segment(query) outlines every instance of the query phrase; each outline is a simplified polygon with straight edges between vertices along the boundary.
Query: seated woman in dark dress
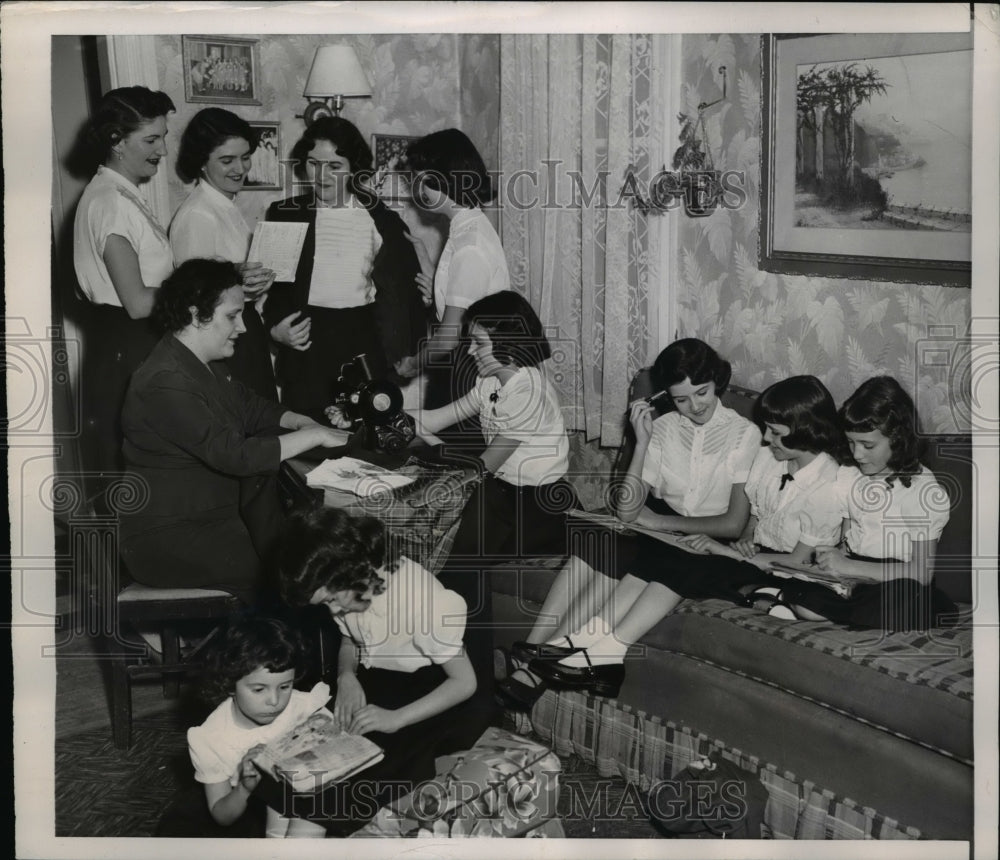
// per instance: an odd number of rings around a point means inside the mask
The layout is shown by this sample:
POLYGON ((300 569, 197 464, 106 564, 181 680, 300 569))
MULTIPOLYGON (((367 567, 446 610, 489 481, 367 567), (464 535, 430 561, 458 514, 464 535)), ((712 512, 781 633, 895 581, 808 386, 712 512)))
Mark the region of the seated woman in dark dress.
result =
POLYGON ((160 587, 211 587, 225 590, 250 601, 260 584, 261 560, 280 530, 282 517, 274 481, 270 494, 259 492, 259 478, 276 475, 280 462, 315 447, 344 445, 347 435, 267 401, 232 379, 224 360, 232 355, 235 341, 244 330, 241 314, 244 302, 239 271, 229 262, 195 259, 183 263, 161 286, 152 319, 166 333, 131 379, 122 415, 125 439, 123 450, 128 469, 145 481, 146 496, 121 522, 122 556, 132 577, 143 584, 160 587), (254 483, 254 507, 241 506, 241 484, 254 483))

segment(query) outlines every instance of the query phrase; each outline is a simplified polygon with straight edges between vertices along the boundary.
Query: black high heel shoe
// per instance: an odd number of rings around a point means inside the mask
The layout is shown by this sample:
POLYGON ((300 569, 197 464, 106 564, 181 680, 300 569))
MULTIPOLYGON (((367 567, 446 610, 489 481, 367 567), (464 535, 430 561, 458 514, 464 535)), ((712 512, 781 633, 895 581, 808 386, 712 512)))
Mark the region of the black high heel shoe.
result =
POLYGON ((625 676, 625 669, 622 663, 608 664, 593 666, 585 649, 580 649, 588 663, 586 667, 576 667, 566 666, 556 662, 540 660, 534 661, 530 664, 531 671, 540 678, 554 686, 572 689, 587 689, 597 695, 613 698, 617 697, 625 676))
POLYGON ((525 641, 514 642, 511 649, 511 653, 513 657, 523 663, 529 663, 534 660, 559 660, 565 657, 583 650, 574 646, 569 636, 564 636, 565 640, 570 643, 569 647, 546 643, 529 643, 525 641))
MULTIPOLYGON (((525 684, 511 676, 495 684, 494 699, 504 709, 515 711, 530 711, 537 701, 548 688, 548 684, 541 680, 536 682, 532 679, 534 685, 525 684)), ((526 669, 516 669, 515 672, 519 671, 527 677, 531 677, 526 669)))

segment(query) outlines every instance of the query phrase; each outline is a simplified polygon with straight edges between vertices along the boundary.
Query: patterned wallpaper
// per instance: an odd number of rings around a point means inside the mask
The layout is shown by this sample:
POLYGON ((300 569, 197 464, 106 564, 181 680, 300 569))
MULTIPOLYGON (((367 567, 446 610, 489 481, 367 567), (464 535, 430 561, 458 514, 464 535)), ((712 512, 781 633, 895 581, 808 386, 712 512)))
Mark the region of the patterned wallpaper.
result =
MULTIPOLYGON (((262 35, 259 42, 261 106, 220 105, 249 120, 280 121, 283 155, 287 154, 304 129, 303 121, 296 117, 308 104, 301 94, 316 48, 325 44, 348 44, 354 47, 373 85, 373 98, 348 101, 342 115, 356 124, 369 142, 373 133, 417 136, 448 127, 462 127, 481 151, 489 167, 495 168, 498 160, 499 88, 498 37, 485 35, 438 34, 323 35, 262 35)), ((177 144, 185 125, 196 112, 207 105, 184 101, 181 35, 155 37, 160 86, 172 98, 178 111, 170 117, 171 148, 167 168, 171 207, 175 210, 189 191, 173 170, 177 144)), ((268 204, 287 195, 278 191, 243 191, 237 202, 251 226, 262 216, 268 204)))
POLYGON ((725 34, 684 36, 682 100, 686 113, 695 114, 697 103, 722 97, 717 67, 725 64, 729 72, 728 99, 706 115, 706 129, 717 168, 746 171, 748 201, 739 211, 720 209, 708 218, 679 218, 679 269, 677 275, 680 335, 700 337, 714 345, 733 363, 735 383, 758 390, 790 374, 812 374, 823 380, 839 403, 870 375, 893 374, 915 398, 925 430, 938 433, 969 432, 969 352, 959 339, 970 327, 970 290, 819 277, 777 275, 757 269, 761 82, 759 36, 725 34))

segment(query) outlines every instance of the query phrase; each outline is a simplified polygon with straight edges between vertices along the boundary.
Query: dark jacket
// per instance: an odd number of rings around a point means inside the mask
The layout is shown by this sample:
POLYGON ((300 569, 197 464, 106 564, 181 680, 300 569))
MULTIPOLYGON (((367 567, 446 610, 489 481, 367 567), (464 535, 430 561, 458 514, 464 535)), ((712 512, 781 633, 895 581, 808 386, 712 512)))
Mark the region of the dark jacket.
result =
POLYGON ((197 518, 199 514, 239 517, 241 479, 278 472, 280 461, 280 417, 286 409, 259 396, 230 377, 225 362, 213 362, 209 368, 170 333, 164 336, 132 377, 122 414, 124 440, 123 451, 128 468, 145 480, 149 490, 146 505, 126 519, 141 530, 140 521, 161 518, 197 518))
MULTIPOLYGON (((372 278, 376 289, 375 312, 382 345, 389 367, 402 357, 415 354, 420 340, 427 335, 428 315, 422 301, 415 279, 420 270, 415 251, 405 235, 406 228, 401 218, 376 197, 359 197, 359 201, 368 209, 382 238, 382 245, 374 260, 372 278)), ((306 222, 309 226, 303 245, 294 283, 277 282, 272 286, 265 307, 265 320, 269 329, 295 311, 304 312, 307 307, 315 253, 315 225, 316 201, 312 191, 306 194, 273 203, 267 210, 265 220, 280 222, 306 222)))

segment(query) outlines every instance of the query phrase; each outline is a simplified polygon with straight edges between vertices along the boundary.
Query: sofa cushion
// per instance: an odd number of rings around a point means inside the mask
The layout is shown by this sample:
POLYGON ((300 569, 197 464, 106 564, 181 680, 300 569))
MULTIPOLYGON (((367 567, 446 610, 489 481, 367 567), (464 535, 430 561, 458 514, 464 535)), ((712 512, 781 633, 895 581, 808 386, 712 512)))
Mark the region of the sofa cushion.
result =
MULTIPOLYGON (((630 653, 636 655, 645 647, 682 654, 753 678, 963 760, 973 759, 971 631, 968 626, 885 636, 871 631, 851 631, 827 622, 787 621, 720 600, 684 600, 672 614, 656 625, 630 653)), ((557 558, 500 565, 492 571, 492 591, 516 601, 519 613, 535 614, 563 561, 557 558)), ((641 658, 630 656, 628 661, 637 667, 641 658)))

